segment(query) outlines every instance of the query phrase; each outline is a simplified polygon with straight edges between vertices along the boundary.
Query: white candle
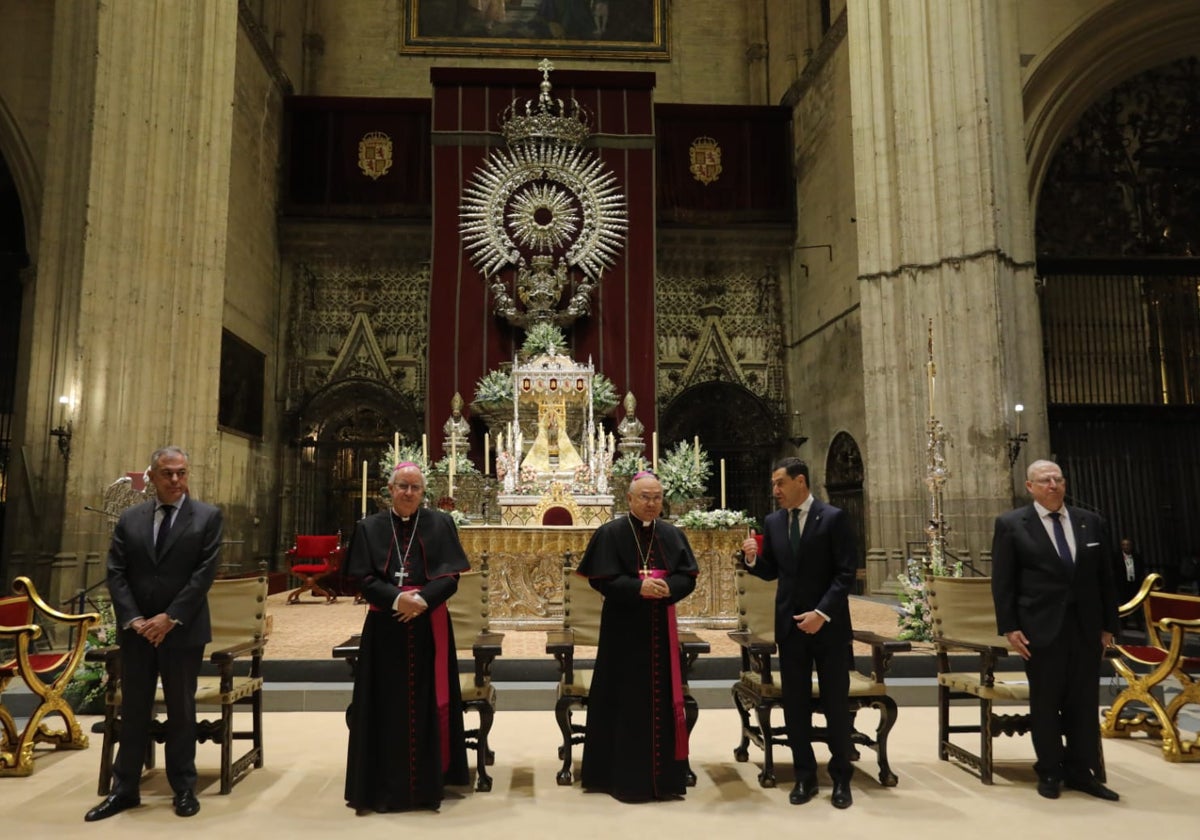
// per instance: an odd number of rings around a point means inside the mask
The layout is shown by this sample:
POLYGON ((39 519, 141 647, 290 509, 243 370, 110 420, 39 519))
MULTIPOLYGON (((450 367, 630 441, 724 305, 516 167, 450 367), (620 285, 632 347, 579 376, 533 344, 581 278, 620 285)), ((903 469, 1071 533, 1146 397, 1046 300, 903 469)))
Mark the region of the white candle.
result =
POLYGON ((453 454, 450 461, 449 473, 448 494, 452 499, 454 496, 454 488, 455 472, 456 458, 453 454))
POLYGON ((423 433, 422 436, 422 458, 426 466, 428 463, 428 445, 427 434, 423 433))
MULTIPOLYGON (((398 461, 399 454, 400 436, 398 431, 394 433, 393 446, 393 457, 398 461)), ((391 465, 394 467, 394 464, 391 465)))
POLYGON ((694 437, 694 461, 695 469, 699 472, 701 460, 700 457, 700 448, 699 439, 698 435, 694 437))
POLYGON ((365 459, 362 463, 362 484, 361 507, 361 516, 365 518, 367 511, 368 474, 368 463, 365 459))
POLYGON ((490 433, 485 432, 483 440, 484 442, 484 465, 483 474, 484 476, 488 475, 490 466, 490 433))
POLYGON ((725 460, 723 457, 720 461, 720 505, 721 509, 726 509, 726 465, 725 460))
POLYGON ((613 433, 610 432, 608 436, 608 448, 610 455, 615 451, 615 439, 613 433))
POLYGON ((658 435, 656 430, 652 434, 652 471, 657 473, 658 455, 658 435))

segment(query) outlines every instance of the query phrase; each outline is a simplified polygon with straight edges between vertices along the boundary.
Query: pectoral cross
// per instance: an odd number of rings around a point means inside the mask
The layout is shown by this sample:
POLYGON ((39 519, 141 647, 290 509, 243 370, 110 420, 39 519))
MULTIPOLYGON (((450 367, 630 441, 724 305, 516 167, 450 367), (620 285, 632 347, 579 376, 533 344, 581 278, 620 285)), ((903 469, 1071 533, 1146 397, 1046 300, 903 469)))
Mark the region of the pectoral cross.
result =
POLYGON ((397 587, 403 588, 405 575, 406 577, 405 563, 402 561, 397 572, 394 575, 397 587))

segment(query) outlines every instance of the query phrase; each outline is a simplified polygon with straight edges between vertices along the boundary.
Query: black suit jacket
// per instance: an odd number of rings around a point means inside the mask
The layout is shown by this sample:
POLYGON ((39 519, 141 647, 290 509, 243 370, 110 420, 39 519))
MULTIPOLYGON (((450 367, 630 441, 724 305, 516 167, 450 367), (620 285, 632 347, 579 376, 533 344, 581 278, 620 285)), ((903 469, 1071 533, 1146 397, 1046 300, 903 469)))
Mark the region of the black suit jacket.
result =
POLYGON ((121 516, 114 530, 107 560, 107 584, 112 598, 118 627, 123 628, 139 616, 148 619, 163 612, 180 623, 164 637, 163 648, 197 646, 202 647, 212 639, 207 596, 217 572, 222 534, 222 515, 219 509, 188 496, 176 514, 161 558, 156 556, 154 544, 154 523, 155 503, 152 499, 128 509, 121 516))
POLYGON ((998 631, 1001 635, 1020 629, 1034 646, 1044 645, 1056 638, 1062 628, 1068 604, 1074 601, 1084 632, 1099 634, 1104 630, 1116 634, 1118 630, 1117 597, 1112 575, 1113 546, 1104 520, 1092 512, 1072 507, 1067 508, 1077 544, 1072 572, 1068 572, 1034 506, 1030 504, 1001 515, 996 519, 992 547, 992 586, 998 631))
POLYGON ((856 541, 845 511, 814 498, 802 532, 798 559, 791 551, 788 534, 788 510, 778 509, 764 519, 762 547, 751 573, 766 580, 777 580, 775 633, 777 643, 798 630, 792 616, 815 608, 830 618, 818 634, 849 642, 852 636, 848 599, 856 574, 856 541))

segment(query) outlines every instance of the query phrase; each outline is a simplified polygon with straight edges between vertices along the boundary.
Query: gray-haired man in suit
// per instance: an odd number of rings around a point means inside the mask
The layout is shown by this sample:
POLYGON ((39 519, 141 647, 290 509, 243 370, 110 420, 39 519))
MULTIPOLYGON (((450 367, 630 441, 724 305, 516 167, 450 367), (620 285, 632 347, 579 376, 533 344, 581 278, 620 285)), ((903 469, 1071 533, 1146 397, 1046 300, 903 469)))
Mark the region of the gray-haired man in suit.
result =
POLYGON ((1117 597, 1112 572, 1114 549, 1104 520, 1093 512, 1064 505, 1065 480, 1059 467, 1049 460, 1037 460, 1028 467, 1026 486, 1034 502, 997 517, 992 546, 992 587, 999 632, 1024 659, 1030 690, 1031 733, 1035 750, 1038 794, 1051 799, 1058 799, 1062 785, 1105 800, 1115 801, 1120 797, 1097 780, 1099 750, 1098 691, 1101 657, 1118 629, 1117 597))
POLYGON ((87 822, 104 819, 140 804, 140 778, 148 745, 156 685, 161 678, 167 709, 165 754, 167 778, 174 792, 174 812, 183 818, 196 814, 200 807, 195 795, 196 714, 194 700, 204 647, 212 639, 207 596, 217 571, 222 532, 221 510, 188 496, 188 456, 181 448, 170 446, 154 451, 148 476, 157 497, 124 511, 115 527, 107 560, 107 583, 117 619, 122 667, 122 699, 119 749, 113 769, 112 793, 84 816, 87 822))

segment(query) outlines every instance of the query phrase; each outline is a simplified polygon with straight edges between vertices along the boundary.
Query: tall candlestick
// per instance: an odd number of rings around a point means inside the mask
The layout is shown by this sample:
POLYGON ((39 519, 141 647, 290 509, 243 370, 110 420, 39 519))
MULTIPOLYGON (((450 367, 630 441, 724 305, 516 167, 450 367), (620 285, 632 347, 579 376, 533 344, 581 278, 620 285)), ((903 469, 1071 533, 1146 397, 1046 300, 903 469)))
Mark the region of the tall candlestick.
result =
POLYGON ((694 463, 696 471, 699 472, 701 463, 699 438, 698 435, 694 437, 694 463))
MULTIPOLYGON (((398 431, 394 433, 393 444, 393 457, 398 460, 399 454, 400 436, 398 431)), ((394 467, 394 464, 390 465, 394 467)))
POLYGON ((367 512, 368 473, 368 461, 363 459, 362 466, 362 483, 361 506, 361 517, 365 517, 367 512))
POLYGON ((720 461, 720 505, 721 509, 726 509, 726 463, 724 457, 720 461))
POLYGON ((485 476, 489 474, 490 460, 490 434, 485 431, 484 438, 484 464, 483 475, 485 476))
POLYGON ((658 467, 658 434, 656 430, 652 434, 652 471, 657 473, 658 467))
POLYGON ((448 494, 452 499, 454 496, 454 485, 455 475, 456 457, 452 455, 449 468, 448 494))
POLYGON ((422 437, 422 457, 425 465, 428 465, 428 445, 427 434, 423 432, 422 437))

